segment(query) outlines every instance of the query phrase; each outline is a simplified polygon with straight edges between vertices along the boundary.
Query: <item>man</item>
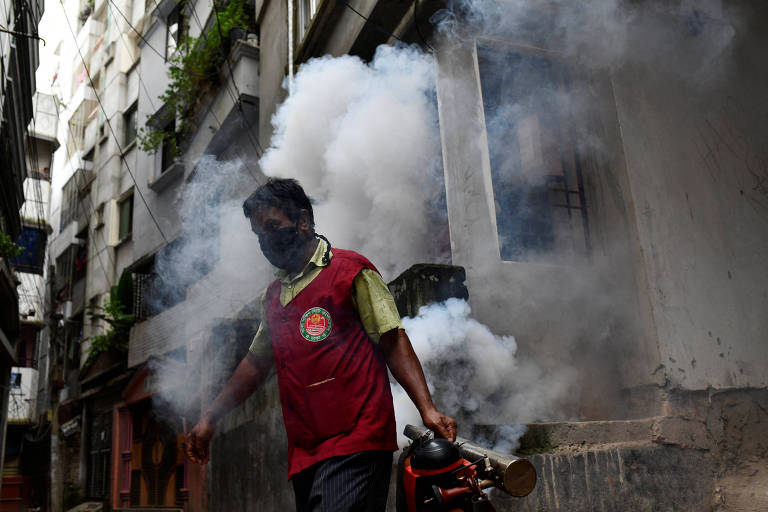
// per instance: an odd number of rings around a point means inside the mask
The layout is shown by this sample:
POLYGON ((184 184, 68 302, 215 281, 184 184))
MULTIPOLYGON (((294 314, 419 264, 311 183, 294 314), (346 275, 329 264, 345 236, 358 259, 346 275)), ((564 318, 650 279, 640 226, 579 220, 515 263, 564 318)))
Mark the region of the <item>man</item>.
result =
POLYGON ((418 408, 425 426, 444 437, 455 441, 456 421, 438 411, 431 399, 420 364, 401 323, 392 296, 374 266, 362 256, 351 251, 332 249, 327 239, 315 233, 312 205, 297 180, 272 178, 245 201, 243 208, 266 258, 281 271, 262 297, 262 321, 248 352, 225 387, 187 437, 187 453, 191 460, 204 465, 209 459, 209 446, 217 420, 255 391, 275 365, 288 443, 288 472, 294 488, 297 511, 385 511, 393 453, 397 449, 393 404, 386 370, 387 366, 418 408))

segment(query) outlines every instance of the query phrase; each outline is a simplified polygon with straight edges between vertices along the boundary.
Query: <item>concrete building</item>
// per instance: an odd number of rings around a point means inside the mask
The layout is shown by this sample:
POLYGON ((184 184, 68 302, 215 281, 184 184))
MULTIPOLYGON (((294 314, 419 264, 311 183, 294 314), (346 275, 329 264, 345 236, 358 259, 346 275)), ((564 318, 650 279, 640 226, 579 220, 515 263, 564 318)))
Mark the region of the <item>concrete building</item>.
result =
MULTIPOLYGON (((378 45, 402 40, 433 52, 437 65, 437 95, 451 264, 464 268, 472 313, 495 333, 514 334, 521 350, 551 376, 566 368, 579 376, 554 423, 532 423, 520 449, 532 456, 541 480, 529 498, 499 502, 501 510, 760 509, 766 486, 766 322, 765 151, 761 144, 764 101, 765 8, 738 2, 738 23, 730 10, 668 9, 654 3, 621 23, 627 39, 605 54, 602 33, 572 31, 582 19, 563 5, 539 8, 501 3, 495 19, 441 11, 443 3, 264 1, 223 6, 165 1, 130 8, 106 0, 91 7, 68 5, 69 18, 85 13, 74 45, 64 32, 58 58, 76 71, 59 75, 66 131, 53 172, 50 257, 63 279, 56 288, 62 345, 55 377, 62 387, 53 397, 54 460, 77 461, 54 471, 54 494, 80 486, 80 497, 108 501, 113 509, 168 507, 185 510, 284 510, 292 508, 292 493, 285 483, 284 436, 274 380, 224 420, 215 439, 209 470, 189 466, 182 454, 181 437, 246 350, 259 318, 253 303, 258 285, 221 288, 237 263, 223 236, 228 218, 216 219, 195 232, 184 209, 241 200, 261 177, 254 163, 273 137, 271 119, 286 96, 285 78, 311 57, 351 54, 369 60, 378 45), (89 337, 101 331, 85 314, 86 304, 101 304, 125 270, 134 277, 134 316, 127 353, 107 352, 84 371, 89 337), (174 80, 173 69, 185 69, 179 50, 201 39, 222 45, 191 92, 174 80), (232 187, 196 190, 218 163, 238 159, 244 162, 232 187), (186 404, 172 408, 161 401, 164 375, 181 372, 186 404), (163 276, 178 251, 199 254, 172 288, 163 276), (429 21, 436 14, 456 20, 451 30, 434 30, 429 21), (242 9, 245 21, 228 31, 232 5, 242 9), (720 46, 702 55, 702 41, 725 41, 720 46), (133 142, 136 127, 144 127, 147 145, 133 142), (557 103, 529 92, 542 89, 555 94, 557 103), (207 355, 213 351, 227 354, 219 367, 207 355), (513 102, 519 106, 514 116, 498 109, 513 102), (699 68, 703 55, 719 69, 699 68), (84 271, 73 263, 88 254, 84 271), (179 105, 173 97, 190 92, 179 105)), ((396 282, 421 286, 415 271, 396 282)))
MULTIPOLYGON (((588 30, 590 17, 561 6, 538 8, 501 3, 482 23, 457 11, 454 31, 432 33, 428 21, 442 4, 351 2, 358 14, 342 2, 263 2, 256 2, 256 20, 260 28, 259 139, 264 148, 271 138, 271 117, 285 97, 285 73, 313 56, 351 54, 370 59, 377 45, 398 39, 434 49, 438 72, 438 104, 452 264, 464 267, 472 313, 496 333, 514 333, 520 348, 549 373, 568 367, 580 375, 560 419, 578 422, 532 425, 522 447, 534 456, 541 481, 530 498, 502 503, 509 510, 673 509, 677 510, 760 509, 765 506, 766 472, 765 420, 766 374, 766 232, 765 157, 760 120, 765 114, 765 67, 757 64, 767 45, 763 30, 768 12, 752 3, 741 3, 732 10, 669 9, 654 4, 622 22, 625 52, 610 47, 611 26, 601 27, 609 44, 588 30), (490 126, 499 105, 512 102, 525 105, 517 118, 508 116, 503 132, 490 126), (551 103, 529 92, 540 86, 554 92, 561 102, 551 103), (650 33, 665 43, 648 42, 650 33)), ((211 509, 289 508, 290 492, 272 473, 283 469, 270 440, 281 438, 275 397, 267 391, 230 416, 217 436, 210 479, 227 493, 211 494, 211 509), (244 490, 231 483, 237 474, 256 484, 244 490), (231 456, 245 447, 250 458, 233 465, 231 456)))
MULTIPOLYGON (((130 300, 118 295, 117 287, 124 267, 130 262, 133 200, 131 174, 136 167, 137 104, 139 85, 138 50, 137 42, 145 14, 143 3, 103 1, 91 2, 72 1, 53 4, 40 24, 48 39, 39 74, 44 81, 40 84, 54 100, 60 146, 55 153, 51 170, 51 198, 49 220, 52 231, 47 248, 50 265, 50 321, 44 329, 42 352, 47 362, 47 374, 42 376, 38 406, 49 412, 51 426, 50 473, 50 510, 66 510, 84 502, 98 506, 107 500, 112 488, 111 476, 112 446, 112 409, 131 373, 126 372, 125 342, 110 324, 116 313, 108 307, 130 300)), ((130 313, 131 303, 122 305, 122 313, 130 313)))
POLYGON ((56 138, 57 118, 52 96, 36 93, 33 99, 34 115, 28 128, 25 152, 25 164, 29 172, 24 182, 24 204, 21 210, 22 230, 19 242, 24 252, 10 261, 20 282, 17 289, 19 296, 20 332, 15 364, 11 370, 10 392, 8 408, 8 423, 3 477, 4 491, 2 501, 4 507, 15 510, 20 506, 30 508, 46 505, 48 496, 47 488, 49 464, 50 436, 46 434, 49 422, 45 405, 38 408, 39 389, 46 387, 47 360, 44 343, 48 318, 47 276, 46 241, 51 230, 47 222, 50 193, 50 171, 53 152, 59 146, 56 138))
POLYGON ((20 503, 28 504, 29 480, 18 467, 21 438, 28 424, 34 423, 34 400, 37 382, 34 358, 40 308, 34 290, 40 283, 46 235, 44 205, 45 187, 41 185, 49 166, 50 154, 34 125, 29 129, 30 121, 36 118, 35 77, 34 73, 38 63, 37 28, 42 12, 40 5, 31 6, 24 2, 7 2, 2 8, 3 29, 0 35, 0 233, 3 247, 0 259, 0 384, 0 439, 3 449, 0 465, 3 475, 3 482, 0 506, 6 511, 20 503))

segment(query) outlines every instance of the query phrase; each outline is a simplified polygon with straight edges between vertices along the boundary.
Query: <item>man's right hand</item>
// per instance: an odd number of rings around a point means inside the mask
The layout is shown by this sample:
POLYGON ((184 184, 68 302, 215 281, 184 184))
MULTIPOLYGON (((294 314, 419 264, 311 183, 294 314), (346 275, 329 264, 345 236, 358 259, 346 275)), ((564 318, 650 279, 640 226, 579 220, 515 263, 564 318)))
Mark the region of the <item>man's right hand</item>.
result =
POLYGON ((203 416, 199 423, 189 432, 186 435, 186 454, 192 462, 203 465, 207 463, 210 458, 210 441, 215 432, 215 425, 209 420, 207 416, 203 416))

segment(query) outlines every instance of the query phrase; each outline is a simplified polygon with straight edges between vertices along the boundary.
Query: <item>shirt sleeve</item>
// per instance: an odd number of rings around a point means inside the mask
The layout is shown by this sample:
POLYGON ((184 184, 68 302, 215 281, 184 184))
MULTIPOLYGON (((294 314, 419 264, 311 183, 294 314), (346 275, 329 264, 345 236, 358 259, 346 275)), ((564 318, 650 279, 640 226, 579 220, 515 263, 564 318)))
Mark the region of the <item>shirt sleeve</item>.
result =
POLYGON ((259 326, 249 349, 252 354, 256 356, 263 356, 272 357, 272 347, 269 335, 269 328, 266 317, 264 304, 266 299, 266 289, 261 297, 260 304, 260 316, 261 320, 259 326))
POLYGON ((395 328, 403 328, 402 323, 393 298, 385 282, 378 272, 364 267, 353 280, 352 298, 364 328, 369 336, 374 342, 378 342, 381 335, 395 328))

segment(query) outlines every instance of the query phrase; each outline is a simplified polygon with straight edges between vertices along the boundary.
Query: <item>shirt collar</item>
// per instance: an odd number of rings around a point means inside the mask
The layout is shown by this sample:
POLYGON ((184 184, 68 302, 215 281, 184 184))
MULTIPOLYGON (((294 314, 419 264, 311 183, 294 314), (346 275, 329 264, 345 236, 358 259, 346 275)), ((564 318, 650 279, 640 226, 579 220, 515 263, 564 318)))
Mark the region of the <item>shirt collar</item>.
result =
MULTIPOLYGON (((328 264, 322 260, 328 245, 324 240, 318 238, 318 244, 316 249, 310 260, 300 272, 291 278, 288 272, 283 269, 278 269, 275 274, 276 278, 280 279, 282 283, 289 283, 300 279, 315 267, 323 267, 328 264)), ((329 261, 333 256, 332 251, 329 251, 329 261)))

